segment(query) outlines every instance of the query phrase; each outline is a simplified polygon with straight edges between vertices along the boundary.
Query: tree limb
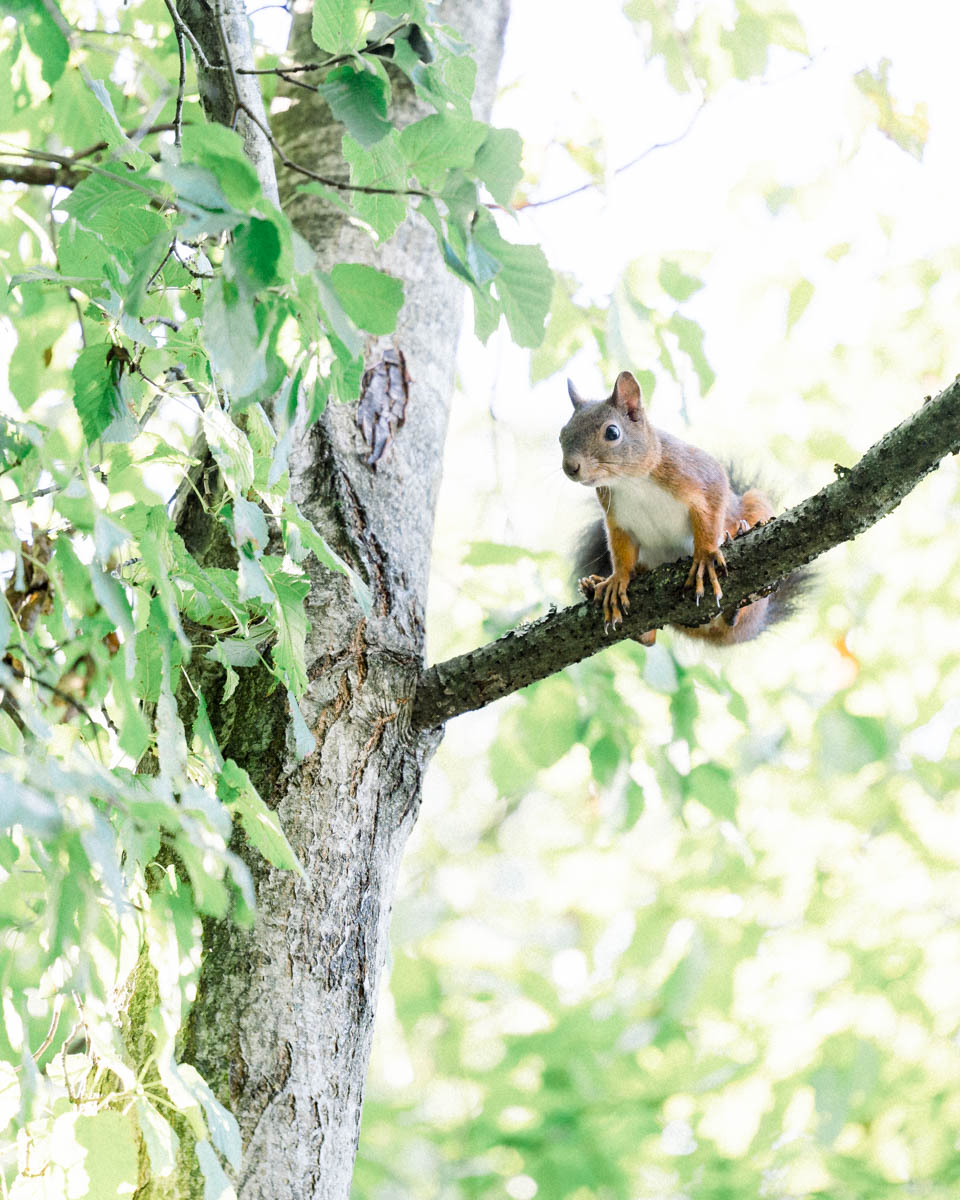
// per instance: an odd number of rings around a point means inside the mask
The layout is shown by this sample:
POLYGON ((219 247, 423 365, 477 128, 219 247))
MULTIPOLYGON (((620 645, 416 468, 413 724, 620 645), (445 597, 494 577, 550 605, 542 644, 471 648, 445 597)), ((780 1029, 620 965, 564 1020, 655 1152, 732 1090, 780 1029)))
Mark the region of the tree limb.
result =
POLYGON ((74 188, 89 168, 84 163, 80 171, 67 166, 53 166, 42 163, 18 164, 0 163, 0 179, 30 186, 48 186, 74 188))
MULTIPOLYGON (((841 542, 853 539, 888 513, 948 454, 960 452, 960 375, 947 388, 879 440, 852 468, 836 467, 838 479, 782 515, 723 548, 730 572, 724 584, 724 608, 748 602, 774 589, 779 580, 841 542)), ((433 666, 422 675, 412 707, 411 724, 416 730, 437 726, 456 715, 479 708, 596 653, 614 643, 668 623, 691 626, 703 624, 717 614, 710 604, 698 607, 683 589, 687 564, 669 564, 637 577, 630 586, 631 611, 620 627, 605 634, 601 612, 591 603, 582 602, 510 631, 493 643, 433 666)))

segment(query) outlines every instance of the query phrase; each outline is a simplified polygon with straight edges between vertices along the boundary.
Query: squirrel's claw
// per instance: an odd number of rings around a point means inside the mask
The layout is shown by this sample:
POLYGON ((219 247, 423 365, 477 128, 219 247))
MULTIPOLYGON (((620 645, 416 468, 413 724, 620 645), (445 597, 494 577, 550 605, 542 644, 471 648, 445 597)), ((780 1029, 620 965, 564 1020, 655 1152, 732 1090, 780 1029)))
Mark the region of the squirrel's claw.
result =
POLYGON ((629 610, 629 599, 627 595, 627 586, 629 582, 629 576, 625 577, 614 574, 605 579, 598 576, 587 577, 581 580, 579 586, 586 595, 588 586, 595 602, 602 604, 605 632, 616 629, 622 623, 624 610, 629 610))
POLYGON ((695 551, 691 567, 684 585, 685 590, 694 587, 697 606, 705 593, 704 578, 706 574, 718 606, 723 594, 717 571, 718 567, 726 575, 727 568, 723 553, 718 548, 711 551, 695 551))

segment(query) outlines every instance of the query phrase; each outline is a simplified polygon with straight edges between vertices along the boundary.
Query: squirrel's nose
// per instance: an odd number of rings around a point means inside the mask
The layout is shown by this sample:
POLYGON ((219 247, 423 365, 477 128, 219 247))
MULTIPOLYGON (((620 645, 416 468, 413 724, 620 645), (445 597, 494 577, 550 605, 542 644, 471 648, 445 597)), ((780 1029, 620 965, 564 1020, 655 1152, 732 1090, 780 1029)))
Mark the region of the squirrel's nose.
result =
POLYGON ((577 456, 565 456, 563 460, 563 470, 568 477, 575 480, 581 472, 582 460, 577 456))

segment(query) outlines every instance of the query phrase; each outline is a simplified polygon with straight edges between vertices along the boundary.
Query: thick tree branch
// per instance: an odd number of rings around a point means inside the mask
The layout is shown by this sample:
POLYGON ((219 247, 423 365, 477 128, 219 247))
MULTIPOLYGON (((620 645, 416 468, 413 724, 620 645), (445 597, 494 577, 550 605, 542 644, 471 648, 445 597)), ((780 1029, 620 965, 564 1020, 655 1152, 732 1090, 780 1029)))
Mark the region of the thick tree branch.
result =
MULTIPOLYGON (((890 512, 948 454, 960 452, 960 375, 946 389, 894 429, 885 434, 852 468, 837 467, 838 479, 787 512, 723 548, 730 572, 724 584, 724 607, 744 603, 772 590, 779 580, 841 542, 852 539, 890 512)), ((707 622, 717 611, 708 605, 697 606, 682 589, 688 565, 670 564, 636 578, 630 586, 631 612, 619 629, 605 633, 601 614, 593 604, 580 603, 508 632, 495 642, 436 665, 423 673, 414 701, 411 719, 414 729, 436 726, 454 716, 479 708, 592 655, 614 643, 668 623, 692 626, 707 622)))

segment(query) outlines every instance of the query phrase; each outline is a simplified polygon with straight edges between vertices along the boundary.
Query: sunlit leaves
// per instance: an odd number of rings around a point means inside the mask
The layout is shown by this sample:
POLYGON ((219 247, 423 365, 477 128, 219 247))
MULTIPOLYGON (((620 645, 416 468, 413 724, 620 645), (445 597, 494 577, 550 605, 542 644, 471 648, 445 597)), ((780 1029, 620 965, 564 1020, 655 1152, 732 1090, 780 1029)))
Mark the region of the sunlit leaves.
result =
POLYGON ((219 776, 217 786, 218 794, 230 811, 238 816, 252 844, 275 866, 290 869, 302 870, 281 828, 276 815, 266 806, 253 785, 246 771, 231 760, 227 760, 219 776))
POLYGON ((808 279, 801 279, 794 284, 790 291, 788 300, 786 320, 786 329, 788 333, 803 315, 814 295, 815 287, 808 279))
POLYGON ((355 185, 388 190, 386 194, 365 194, 359 191, 353 194, 352 203, 357 215, 370 224, 380 239, 389 239, 405 218, 407 207, 405 197, 396 193, 404 191, 407 183, 406 163, 399 146, 398 133, 394 132, 374 145, 365 147, 348 135, 343 138, 343 151, 345 159, 351 164, 350 182, 355 185))
POLYGON ((512 337, 518 345, 530 347, 539 345, 552 293, 553 277, 540 247, 519 245, 508 242, 501 236, 492 219, 488 217, 479 222, 474 235, 477 244, 498 266, 493 282, 512 337))
MULTIPOLYGON (((0 102, 20 141, 66 155, 82 152, 71 185, 57 190, 53 219, 47 197, 11 191, 21 222, 8 246, 11 404, 0 425, 0 490, 17 505, 0 529, 5 575, 25 588, 0 606, 0 643, 10 651, 0 669, 0 806, 12 831, 0 839, 0 911, 15 941, 0 944, 5 1019, 0 1044, 18 1068, 16 1121, 37 1114, 25 1136, 39 1191, 82 1156, 92 1191, 118 1195, 171 1175, 193 1147, 209 1194, 230 1195, 223 1164, 239 1165, 238 1127, 196 1071, 177 1062, 177 1034, 196 991, 202 917, 249 922, 254 901, 250 871, 229 847, 234 836, 279 868, 300 869, 266 792, 223 751, 235 712, 255 689, 279 715, 269 734, 302 759, 316 750, 306 666, 308 569, 347 577, 358 614, 371 612, 370 588, 324 540, 288 495, 292 440, 329 402, 357 400, 368 340, 394 331, 404 298, 404 282, 359 263, 337 263, 321 274, 315 253, 265 197, 238 133, 206 122, 188 87, 179 147, 173 141, 178 50, 165 11, 126 6, 117 18, 122 43, 99 25, 73 44, 79 70, 65 70, 68 50, 54 5, 10 2, 15 23, 1 61, 11 81, 0 102), (136 969, 144 974, 150 1061, 133 1063, 121 1009, 136 969), (204 535, 172 528, 184 496, 206 524, 204 535), (89 1090, 93 1064, 117 1084, 110 1096, 89 1090), (83 1115, 68 1104, 67 1081, 75 1096, 85 1094, 83 1115), (51 1007, 63 1001, 63 1021, 51 1024, 51 1007)), ((426 5, 322 0, 314 8, 314 40, 337 61, 310 75, 347 131, 338 178, 381 192, 337 191, 336 204, 383 241, 406 219, 411 191, 429 191, 440 253, 477 295, 492 327, 502 315, 524 346, 539 339, 552 281, 539 250, 507 241, 487 215, 483 197, 506 207, 520 177, 520 135, 473 120, 469 107, 477 65, 453 31, 431 24, 426 5), (395 127, 389 76, 367 39, 409 79, 426 109, 395 127)), ((567 684, 544 704, 556 731, 536 746, 525 767, 535 773, 560 760, 577 706, 567 684)), ((617 743, 609 763, 622 776, 624 745, 617 743)), ((79 1175, 61 1189, 80 1195, 79 1175)))
POLYGON ((519 134, 513 129, 490 129, 486 137, 477 152, 474 166, 477 174, 487 187, 494 199, 501 205, 508 206, 523 175, 521 163, 522 142, 519 134))
POLYGON ((91 442, 108 435, 111 430, 122 437, 129 434, 125 418, 129 418, 119 387, 119 362, 109 360, 110 345, 102 343, 83 348, 73 368, 74 404, 82 424, 85 437, 91 442))
POLYGON ((239 398, 251 395, 267 381, 267 371, 265 359, 259 349, 260 341, 256 318, 252 302, 240 293, 236 285, 219 275, 207 287, 204 298, 203 336, 212 364, 220 373, 228 390, 239 398))
POLYGON ((209 170, 215 177, 228 202, 242 209, 252 204, 260 194, 260 187, 255 170, 244 154, 242 140, 236 132, 218 124, 188 125, 183 131, 183 158, 209 170))
POLYGON ((658 279, 660 283, 666 293, 678 301, 685 302, 705 286, 703 280, 684 271, 678 263, 672 260, 666 259, 660 263, 658 279))
POLYGON ((356 50, 369 18, 369 6, 356 0, 316 0, 313 10, 312 35, 316 44, 334 56, 356 50))
POLYGON ((46 4, 39 0, 4 0, 0 8, 3 13, 14 17, 22 30, 27 43, 40 60, 42 65, 41 71, 44 82, 51 86, 59 80, 65 70, 69 55, 69 44, 62 28, 64 23, 58 7, 54 3, 46 4))
POLYGON ((854 76, 856 87, 872 107, 878 129, 887 137, 918 161, 922 159, 929 131, 929 123, 926 104, 921 103, 915 106, 912 112, 900 111, 889 91, 889 72, 891 64, 889 59, 883 58, 874 72, 865 67, 854 76))
POLYGON ((440 186, 450 168, 472 166, 477 152, 488 136, 488 129, 483 123, 453 116, 437 114, 424 118, 405 127, 400 133, 399 144, 410 169, 424 188, 434 188, 440 186))

